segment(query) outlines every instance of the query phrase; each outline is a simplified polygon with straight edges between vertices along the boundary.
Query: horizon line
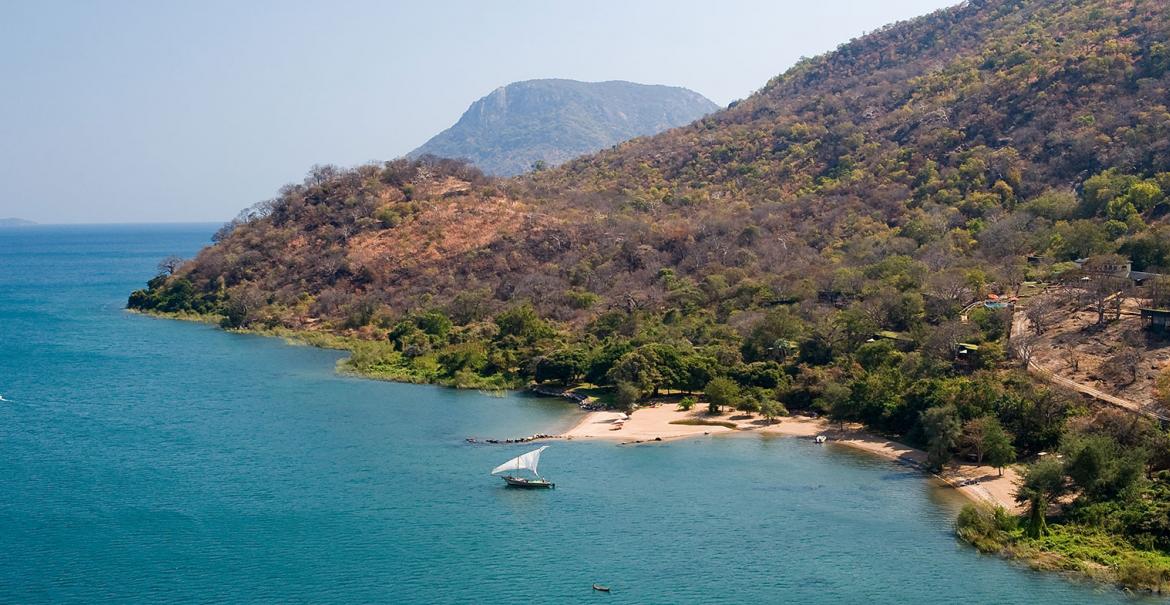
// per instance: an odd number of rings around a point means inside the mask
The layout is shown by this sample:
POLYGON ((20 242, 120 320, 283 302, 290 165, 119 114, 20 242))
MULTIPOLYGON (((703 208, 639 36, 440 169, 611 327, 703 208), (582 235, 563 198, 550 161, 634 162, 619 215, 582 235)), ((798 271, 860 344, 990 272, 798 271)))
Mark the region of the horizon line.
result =
POLYGON ((0 229, 20 229, 42 227, 96 226, 138 226, 157 225, 161 226, 170 225, 174 226, 183 225, 222 225, 231 221, 217 220, 168 221, 122 221, 100 222, 65 222, 43 223, 25 219, 20 220, 29 220, 29 224, 19 224, 4 226, 0 225, 0 229))

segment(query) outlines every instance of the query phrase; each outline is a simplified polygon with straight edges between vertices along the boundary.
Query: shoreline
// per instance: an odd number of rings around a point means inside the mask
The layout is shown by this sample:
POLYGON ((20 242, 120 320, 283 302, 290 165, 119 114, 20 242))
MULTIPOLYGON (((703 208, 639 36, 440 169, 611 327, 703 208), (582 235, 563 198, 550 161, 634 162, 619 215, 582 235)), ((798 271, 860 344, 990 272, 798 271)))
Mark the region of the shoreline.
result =
MULTIPOLYGON (((654 402, 630 415, 620 430, 612 430, 620 412, 601 410, 586 411, 563 433, 533 435, 513 442, 580 439, 612 441, 619 445, 653 443, 715 435, 747 436, 753 434, 811 439, 823 434, 828 440, 826 445, 837 445, 911 467, 920 472, 929 485, 949 488, 969 503, 1001 507, 1012 514, 1021 515, 1025 509, 1013 498, 1021 476, 1016 466, 1004 467, 1002 475, 992 467, 954 461, 940 474, 925 469, 926 452, 866 431, 862 425, 835 426, 825 419, 800 416, 781 417, 770 423, 757 416, 731 412, 715 417, 706 417, 704 405, 684 413, 672 402, 654 402), (672 424, 678 420, 698 421, 690 424, 672 424)), ((1116 569, 1110 568, 1099 574, 1086 571, 1083 558, 1059 553, 1042 545, 1005 543, 995 550, 982 552, 1021 562, 1038 571, 1054 571, 1108 584, 1154 591, 1144 584, 1127 584, 1119 579, 1116 569)), ((313 330, 277 329, 228 329, 218 326, 224 332, 281 338, 287 344, 351 351, 359 338, 313 330)), ((400 382, 461 389, 477 388, 438 382, 404 380, 400 377, 373 375, 339 365, 334 371, 361 379, 400 382)), ((128 312, 155 318, 218 325, 215 316, 157 312, 123 309, 128 312)), ((506 387, 500 390, 518 392, 523 389, 506 387)))
MULTIPOLYGON (((1024 509, 1013 499, 1019 475, 1013 467, 1004 468, 1002 477, 992 467, 960 463, 939 474, 925 469, 925 452, 865 431, 861 425, 854 424, 844 428, 833 428, 826 419, 786 416, 769 423, 756 416, 729 414, 712 419, 705 416, 699 406, 690 411, 678 411, 674 403, 654 403, 636 410, 619 430, 613 430, 616 421, 623 413, 605 410, 589 411, 564 433, 552 436, 539 435, 527 440, 562 439, 584 439, 617 441, 619 445, 652 442, 662 442, 710 435, 751 433, 803 438, 825 435, 829 443, 843 446, 915 467, 928 477, 940 481, 973 502, 990 504, 1018 514, 1024 509), (715 424, 672 424, 679 420, 694 422, 734 423, 735 429, 715 424)), ((226 332, 282 338, 285 342, 335 350, 352 351, 354 338, 311 330, 279 329, 226 329, 219 327, 226 332)), ((192 313, 172 313, 124 309, 129 312, 150 317, 217 325, 219 317, 192 313)), ((338 372, 369 380, 409 381, 364 373, 351 368, 339 368, 338 372)), ((450 388, 461 387, 437 383, 415 383, 450 388)))
POLYGON ((991 466, 961 463, 949 467, 942 473, 933 473, 925 469, 926 452, 870 433, 855 425, 838 428, 825 419, 799 416, 782 417, 770 424, 759 417, 733 413, 712 418, 697 409, 686 411, 677 410, 674 404, 665 403, 636 410, 623 422, 617 422, 624 414, 613 411, 588 411, 575 425, 556 437, 566 440, 600 440, 615 441, 619 445, 663 442, 704 436, 757 434, 811 439, 824 434, 828 444, 846 447, 914 467, 929 478, 937 480, 973 502, 1000 506, 1011 512, 1022 513, 1022 507, 1015 502, 1014 495, 1019 475, 1013 467, 1004 468, 1002 475, 991 466), (689 422, 718 422, 735 424, 735 429, 724 426, 700 424, 673 424, 679 420, 689 422))

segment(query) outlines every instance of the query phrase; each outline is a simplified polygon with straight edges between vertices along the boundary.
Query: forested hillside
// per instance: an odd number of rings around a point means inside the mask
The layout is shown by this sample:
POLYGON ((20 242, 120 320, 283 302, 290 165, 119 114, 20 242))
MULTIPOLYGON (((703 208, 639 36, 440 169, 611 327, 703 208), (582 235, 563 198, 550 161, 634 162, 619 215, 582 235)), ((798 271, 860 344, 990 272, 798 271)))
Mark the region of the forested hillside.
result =
POLYGON ((1036 383, 1005 358, 1009 310, 979 307, 964 318, 962 308, 991 294, 1015 294, 1026 280, 1065 284, 1070 291, 1090 292, 1093 278, 1069 261, 1121 252, 1140 270, 1170 265, 1170 108, 1170 1, 974 1, 881 30, 791 68, 743 102, 689 125, 513 180, 493 180, 458 162, 426 158, 340 169, 322 166, 227 226, 197 258, 167 271, 129 299, 132 308, 222 316, 226 327, 306 329, 357 338, 350 367, 370 375, 464 386, 520 386, 534 380, 614 386, 616 403, 629 406, 664 389, 703 392, 746 409, 817 409, 927 447, 935 464, 995 446, 1001 463, 1059 450, 1070 463, 1040 463, 1022 492, 1033 513, 1026 530, 987 517, 969 535, 986 546, 1008 540, 1045 540, 1047 503, 1066 498, 1064 542, 1040 545, 1077 562, 1089 548, 1114 553, 1096 563, 1142 586, 1170 568, 1167 435, 1158 427, 1088 407, 1077 398, 1036 383))
POLYGON ((558 79, 519 81, 499 88, 471 105, 455 125, 434 137, 407 155, 413 159, 427 154, 450 158, 466 159, 490 175, 511 176, 534 169, 557 165, 575 157, 600 150, 635 137, 654 134, 689 123, 719 108, 697 92, 683 88, 618 81, 586 82, 558 79))

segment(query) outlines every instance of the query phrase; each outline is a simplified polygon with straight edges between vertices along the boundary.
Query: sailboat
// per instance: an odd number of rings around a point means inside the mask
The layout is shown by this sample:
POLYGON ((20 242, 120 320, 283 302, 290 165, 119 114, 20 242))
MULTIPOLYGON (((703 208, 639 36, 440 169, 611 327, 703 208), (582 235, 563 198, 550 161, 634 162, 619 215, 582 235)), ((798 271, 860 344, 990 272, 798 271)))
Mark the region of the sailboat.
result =
POLYGON ((524 488, 552 488, 556 485, 543 478, 538 474, 537 469, 541 453, 549 446, 544 446, 516 457, 498 466, 492 470, 491 474, 508 473, 502 477, 508 486, 524 488), (524 478, 515 476, 510 472, 528 470, 534 475, 535 479, 524 478))

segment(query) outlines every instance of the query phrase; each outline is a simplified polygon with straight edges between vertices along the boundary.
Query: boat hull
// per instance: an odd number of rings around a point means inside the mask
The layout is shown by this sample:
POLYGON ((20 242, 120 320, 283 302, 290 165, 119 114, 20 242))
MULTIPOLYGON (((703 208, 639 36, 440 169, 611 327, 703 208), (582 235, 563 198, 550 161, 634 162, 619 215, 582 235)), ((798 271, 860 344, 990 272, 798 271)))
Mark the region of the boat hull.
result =
POLYGON ((545 489, 554 488, 555 484, 546 480, 540 479, 527 479, 509 476, 501 477, 506 483, 508 487, 513 487, 527 489, 545 489))

